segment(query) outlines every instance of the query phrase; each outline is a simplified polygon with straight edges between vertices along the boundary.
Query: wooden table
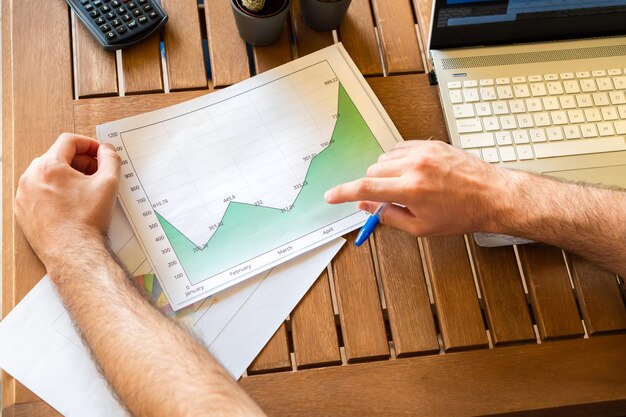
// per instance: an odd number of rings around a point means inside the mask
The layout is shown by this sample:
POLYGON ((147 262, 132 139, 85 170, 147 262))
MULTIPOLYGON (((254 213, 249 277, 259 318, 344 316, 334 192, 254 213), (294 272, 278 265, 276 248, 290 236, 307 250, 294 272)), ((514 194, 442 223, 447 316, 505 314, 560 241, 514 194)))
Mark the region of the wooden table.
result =
MULTIPOLYGON (((464 236, 420 239, 383 227, 362 248, 346 245, 252 364, 240 383, 270 415, 318 416, 327 415, 446 415, 455 416, 506 414, 543 415, 626 415, 626 318, 624 284, 617 277, 559 249, 540 245, 483 249, 464 236)), ((161 0, 171 18, 162 34, 119 54, 103 52, 69 11, 63 0, 50 0, 45 12, 36 0, 2 0, 4 207, 3 314, 7 314, 46 272, 29 247, 13 217, 13 200, 19 176, 32 159, 45 151, 60 132, 71 131, 94 136, 96 124, 176 103, 229 85, 340 40, 347 48, 405 138, 447 137, 435 87, 427 84, 425 51, 431 0, 353 0, 346 19, 336 33, 312 31, 301 19, 297 0, 281 39, 273 46, 250 48, 238 37, 228 0, 206 0, 202 6, 194 0, 161 0), (164 41, 166 61, 162 61, 159 44, 164 41)), ((51 416, 57 413, 9 376, 4 374, 4 416, 51 416)))

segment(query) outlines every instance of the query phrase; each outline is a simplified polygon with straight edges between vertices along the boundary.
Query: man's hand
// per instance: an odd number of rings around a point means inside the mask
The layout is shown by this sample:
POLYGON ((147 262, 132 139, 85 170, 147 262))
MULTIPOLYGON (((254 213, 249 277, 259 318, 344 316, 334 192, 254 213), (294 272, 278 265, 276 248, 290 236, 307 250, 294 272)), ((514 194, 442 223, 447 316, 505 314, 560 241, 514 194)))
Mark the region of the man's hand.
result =
POLYGON ((15 200, 15 215, 30 245, 49 271, 66 256, 68 245, 82 245, 85 239, 101 239, 107 233, 111 220, 112 210, 117 193, 120 171, 120 159, 111 145, 101 145, 95 139, 67 133, 61 135, 47 152, 33 161, 21 177, 15 200))
POLYGON ((390 205, 381 216, 381 222, 419 236, 460 234, 475 231, 492 231, 497 229, 496 221, 500 203, 506 198, 505 191, 512 178, 509 172, 497 168, 443 142, 414 140, 400 143, 391 151, 381 155, 378 161, 367 170, 366 177, 353 182, 340 185, 328 191, 325 196, 327 202, 334 204, 360 200, 359 209, 373 212, 381 202, 394 202, 404 206, 390 205))

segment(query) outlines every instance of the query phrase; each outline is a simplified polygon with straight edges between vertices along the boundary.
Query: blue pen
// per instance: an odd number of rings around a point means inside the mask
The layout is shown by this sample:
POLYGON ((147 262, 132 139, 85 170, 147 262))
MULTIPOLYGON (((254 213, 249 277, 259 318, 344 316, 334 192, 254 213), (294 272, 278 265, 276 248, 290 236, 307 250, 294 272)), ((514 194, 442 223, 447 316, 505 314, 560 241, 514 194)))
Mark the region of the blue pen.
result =
POLYGON ((360 230, 355 241, 355 245, 358 247, 359 246, 366 241, 373 232, 378 224, 380 223, 380 215, 389 205, 389 203, 384 203, 379 205, 375 212, 371 214, 365 224, 360 230))

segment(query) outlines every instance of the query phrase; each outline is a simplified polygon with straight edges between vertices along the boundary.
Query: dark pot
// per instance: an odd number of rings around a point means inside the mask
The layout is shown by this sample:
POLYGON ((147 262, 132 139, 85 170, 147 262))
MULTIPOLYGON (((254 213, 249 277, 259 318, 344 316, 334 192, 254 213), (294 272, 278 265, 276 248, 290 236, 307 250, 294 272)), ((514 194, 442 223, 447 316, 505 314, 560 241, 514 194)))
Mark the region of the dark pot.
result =
POLYGON ((276 41, 280 36, 283 29, 285 20, 290 8, 291 0, 284 0, 284 4, 276 13, 268 15, 261 15, 253 14, 246 10, 239 4, 238 0, 231 0, 231 4, 240 36, 247 42, 253 45, 267 45, 276 41))
POLYGON ((337 28, 342 21, 350 5, 351 0, 300 0, 301 14, 308 25, 314 29, 321 31, 325 31, 337 28))

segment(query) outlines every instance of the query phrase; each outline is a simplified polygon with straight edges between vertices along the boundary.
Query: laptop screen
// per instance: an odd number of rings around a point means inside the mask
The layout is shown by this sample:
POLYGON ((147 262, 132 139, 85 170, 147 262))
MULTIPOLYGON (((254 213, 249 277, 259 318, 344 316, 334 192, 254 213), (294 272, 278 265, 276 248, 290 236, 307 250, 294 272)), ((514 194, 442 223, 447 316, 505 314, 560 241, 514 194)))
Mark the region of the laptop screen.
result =
POLYGON ((503 44, 563 39, 569 39, 626 34, 626 0, 436 0, 431 38, 431 49, 440 49, 465 46, 503 44))

